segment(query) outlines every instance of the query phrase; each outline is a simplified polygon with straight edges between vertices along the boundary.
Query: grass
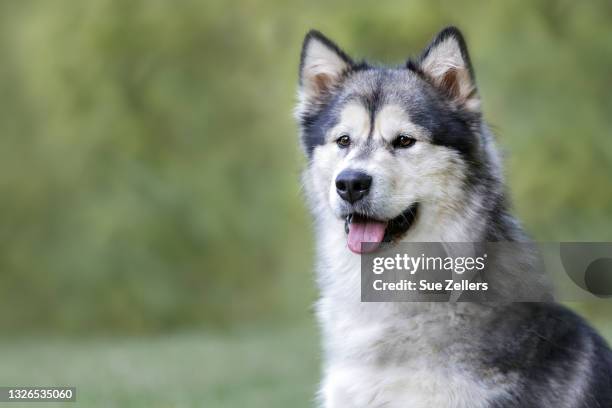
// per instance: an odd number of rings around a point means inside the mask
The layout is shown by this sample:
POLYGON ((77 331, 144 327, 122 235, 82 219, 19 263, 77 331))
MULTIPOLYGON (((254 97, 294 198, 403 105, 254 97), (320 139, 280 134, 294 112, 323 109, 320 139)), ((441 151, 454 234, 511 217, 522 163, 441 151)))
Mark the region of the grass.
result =
MULTIPOLYGON (((30 339, 26 341, 4 341, 0 350, 0 385, 72 385, 77 387, 77 403, 40 403, 35 406, 72 407, 239 407, 261 408, 288 407, 311 407, 319 371, 318 344, 315 331, 312 327, 266 331, 241 331, 223 334, 191 333, 152 338, 140 338, 69 340, 30 339)), ((0 406, 31 406, 24 403, 0 404, 0 406)))
MULTIPOLYGON (((71 385, 77 387, 77 403, 36 403, 37 407, 184 407, 208 407, 291 408, 312 407, 319 371, 319 341, 313 325, 309 327, 241 330, 228 333, 184 333, 158 337, 86 339, 32 338, 25 340, 6 340, 0 343, 0 385, 71 385)), ((607 339, 612 339, 612 325, 610 319, 593 322, 607 339)), ((0 406, 32 406, 25 403, 0 403, 0 406)))

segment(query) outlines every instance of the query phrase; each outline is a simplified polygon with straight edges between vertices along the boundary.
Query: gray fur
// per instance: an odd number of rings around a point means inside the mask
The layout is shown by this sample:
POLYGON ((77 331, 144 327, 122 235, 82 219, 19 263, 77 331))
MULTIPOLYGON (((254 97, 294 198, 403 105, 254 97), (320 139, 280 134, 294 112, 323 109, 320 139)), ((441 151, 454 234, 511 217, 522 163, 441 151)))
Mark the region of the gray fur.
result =
POLYGON ((300 71, 300 101, 296 113, 303 147, 310 160, 304 174, 304 186, 315 220, 317 239, 317 278, 321 296, 316 309, 322 330, 325 355, 320 401, 325 408, 398 407, 612 407, 612 355, 604 340, 579 317, 555 303, 521 303, 490 305, 467 303, 360 303, 359 256, 347 251, 343 217, 355 211, 376 219, 391 219, 413 203, 420 203, 416 222, 397 240, 458 242, 527 241, 518 221, 510 213, 499 157, 492 135, 482 119, 471 66, 463 37, 455 27, 443 30, 419 58, 401 67, 379 67, 355 62, 319 32, 311 32, 305 39, 300 71), (351 206, 335 197, 332 183, 336 174, 349 167, 371 172, 374 178, 374 190, 361 202, 351 206), (418 147, 404 150, 394 149, 384 134, 385 121, 396 119, 416 134, 418 147), (361 130, 356 124, 351 148, 339 149, 334 141, 341 125, 352 118, 365 124, 361 130), (458 72, 444 71, 450 66, 458 72))

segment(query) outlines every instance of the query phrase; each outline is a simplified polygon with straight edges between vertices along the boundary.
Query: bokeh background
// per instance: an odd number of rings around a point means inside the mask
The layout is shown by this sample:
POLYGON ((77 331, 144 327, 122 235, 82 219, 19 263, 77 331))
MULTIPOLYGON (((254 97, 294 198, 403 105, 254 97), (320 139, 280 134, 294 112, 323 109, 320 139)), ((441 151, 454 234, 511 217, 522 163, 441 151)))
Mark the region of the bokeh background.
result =
MULTIPOLYGON (((318 339, 310 308, 316 294, 312 280, 313 240, 310 220, 300 191, 299 174, 304 163, 292 118, 301 40, 309 28, 319 28, 353 55, 395 64, 419 52, 442 26, 456 23, 467 37, 487 120, 491 123, 506 154, 507 175, 517 213, 534 239, 556 241, 612 241, 612 4, 608 0, 483 2, 405 1, 195 1, 60 0, 0 2, 0 361, 0 385, 76 385, 79 406, 182 407, 311 407, 319 371, 318 339)), ((612 340, 611 304, 572 304, 612 340)))

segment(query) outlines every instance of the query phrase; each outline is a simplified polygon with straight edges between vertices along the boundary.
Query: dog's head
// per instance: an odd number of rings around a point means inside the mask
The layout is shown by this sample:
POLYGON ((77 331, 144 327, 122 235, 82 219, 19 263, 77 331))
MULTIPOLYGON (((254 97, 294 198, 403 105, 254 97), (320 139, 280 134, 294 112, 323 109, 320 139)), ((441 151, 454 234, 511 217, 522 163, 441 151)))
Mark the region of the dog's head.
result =
POLYGON ((336 45, 317 31, 310 31, 304 40, 300 66, 299 99, 296 115, 300 126, 302 145, 309 159, 306 183, 309 195, 319 211, 328 211, 337 219, 344 220, 349 248, 354 252, 367 251, 362 242, 374 242, 366 247, 374 250, 380 242, 400 239, 419 219, 422 212, 427 210, 432 214, 448 212, 461 205, 462 194, 470 177, 470 170, 479 165, 479 152, 482 148, 480 104, 465 42, 460 32, 452 27, 440 32, 418 59, 408 61, 404 66, 389 68, 354 61, 336 45))

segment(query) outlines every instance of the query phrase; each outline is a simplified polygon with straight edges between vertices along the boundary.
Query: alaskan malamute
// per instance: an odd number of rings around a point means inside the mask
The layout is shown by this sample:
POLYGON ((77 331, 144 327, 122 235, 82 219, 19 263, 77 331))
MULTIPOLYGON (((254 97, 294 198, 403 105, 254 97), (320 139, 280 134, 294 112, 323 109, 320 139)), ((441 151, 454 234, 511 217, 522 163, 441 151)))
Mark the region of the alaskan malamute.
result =
POLYGON ((549 303, 514 303, 502 307, 470 303, 360 303, 360 253, 364 242, 444 242, 526 241, 518 221, 510 214, 500 166, 500 159, 492 135, 482 118, 479 98, 466 45, 460 31, 450 26, 439 33, 419 57, 397 67, 383 67, 355 61, 322 34, 313 30, 306 35, 301 54, 297 116, 308 164, 302 181, 315 219, 317 242, 317 273, 321 296, 316 307, 324 344, 324 377, 320 390, 320 405, 329 408, 377 407, 392 408, 489 407, 612 407, 612 354, 603 340, 580 318, 560 305, 549 303))

